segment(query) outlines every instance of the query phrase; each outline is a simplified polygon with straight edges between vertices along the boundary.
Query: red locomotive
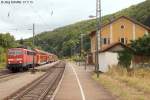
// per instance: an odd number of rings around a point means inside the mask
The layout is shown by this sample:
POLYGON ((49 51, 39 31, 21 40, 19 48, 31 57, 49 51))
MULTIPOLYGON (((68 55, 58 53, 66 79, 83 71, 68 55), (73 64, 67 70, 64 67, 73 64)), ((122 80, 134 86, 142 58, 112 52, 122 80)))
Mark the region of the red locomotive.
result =
POLYGON ((57 56, 53 54, 42 51, 37 49, 31 50, 30 50, 26 48, 10 48, 12 49, 8 49, 7 58, 7 68, 12 71, 15 72, 25 70, 27 70, 34 65, 39 65, 44 64, 55 61, 57 60, 57 56))

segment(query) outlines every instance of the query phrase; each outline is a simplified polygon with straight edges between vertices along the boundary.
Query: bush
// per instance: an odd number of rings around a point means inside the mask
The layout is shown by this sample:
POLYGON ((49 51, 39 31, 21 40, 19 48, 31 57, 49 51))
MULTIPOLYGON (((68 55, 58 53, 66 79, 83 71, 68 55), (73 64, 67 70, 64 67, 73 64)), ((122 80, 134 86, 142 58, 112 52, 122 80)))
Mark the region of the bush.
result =
POLYGON ((120 65, 126 68, 126 69, 130 69, 131 62, 132 58, 132 53, 128 50, 123 50, 125 51, 119 52, 119 58, 118 56, 119 64, 120 65))
POLYGON ((2 47, 0 47, 0 63, 4 63, 6 60, 6 56, 5 49, 2 47))

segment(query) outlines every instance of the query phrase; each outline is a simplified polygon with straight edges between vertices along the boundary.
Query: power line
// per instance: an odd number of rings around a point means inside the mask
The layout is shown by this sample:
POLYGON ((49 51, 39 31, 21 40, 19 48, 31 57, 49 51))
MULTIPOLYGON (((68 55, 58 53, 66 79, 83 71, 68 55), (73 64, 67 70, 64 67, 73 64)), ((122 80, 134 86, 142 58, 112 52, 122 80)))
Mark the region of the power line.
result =
MULTIPOLYGON (((46 24, 46 22, 44 20, 32 6, 30 4, 30 7, 34 13, 38 16, 38 19, 44 24, 39 26, 47 26, 43 29, 51 29, 49 27, 51 25, 46 24), (46 27, 48 26, 48 28, 46 27)), ((11 18, 12 16, 12 12, 14 11, 15 7, 14 6, 10 4, 9 6, 9 10, 7 14, 7 18, 11 18)), ((30 25, 26 27, 28 28, 21 28, 23 27, 19 28, 14 28, 14 27, 10 29, 6 29, 8 30, 12 30, 16 31, 21 30, 28 30, 29 28, 28 27, 32 25, 30 24, 30 25)), ((53 10, 51 13, 52 16, 53 12, 53 10)))
POLYGON ((33 11, 38 17, 40 20, 41 22, 42 20, 45 26, 49 26, 45 21, 44 19, 43 21, 43 19, 34 8, 30 5, 30 7, 33 11))

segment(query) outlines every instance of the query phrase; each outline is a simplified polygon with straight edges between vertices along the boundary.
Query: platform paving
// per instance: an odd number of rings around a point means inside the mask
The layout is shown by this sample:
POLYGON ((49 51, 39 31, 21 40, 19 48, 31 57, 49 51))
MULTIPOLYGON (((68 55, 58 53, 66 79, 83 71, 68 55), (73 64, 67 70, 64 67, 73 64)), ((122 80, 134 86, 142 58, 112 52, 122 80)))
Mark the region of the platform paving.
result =
POLYGON ((98 83, 92 79, 92 73, 94 69, 93 67, 87 67, 87 68, 86 72, 84 66, 79 66, 74 63, 68 62, 66 66, 66 68, 62 82, 58 91, 55 96, 54 100, 113 100, 117 99, 113 96, 107 91, 98 83))

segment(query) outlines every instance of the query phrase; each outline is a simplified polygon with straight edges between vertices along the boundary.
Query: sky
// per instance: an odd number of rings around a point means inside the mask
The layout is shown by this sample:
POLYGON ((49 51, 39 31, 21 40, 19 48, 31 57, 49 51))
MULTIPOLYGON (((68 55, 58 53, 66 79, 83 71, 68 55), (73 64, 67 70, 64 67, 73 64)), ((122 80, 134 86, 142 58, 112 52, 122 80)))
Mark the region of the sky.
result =
MULTIPOLYGON (((22 38, 24 39, 32 36, 32 28, 33 22, 35 25, 35 33, 37 34, 41 32, 54 30, 56 28, 75 23, 80 21, 89 19, 90 14, 91 15, 95 15, 96 4, 96 0, 0 0, 0 33, 4 33, 8 32, 16 38, 17 40, 22 38), (21 3, 10 3, 9 5, 9 1, 21 1, 21 3)), ((139 3, 144 1, 146 0, 101 0, 102 4, 102 16, 116 12, 120 10, 139 3)))

